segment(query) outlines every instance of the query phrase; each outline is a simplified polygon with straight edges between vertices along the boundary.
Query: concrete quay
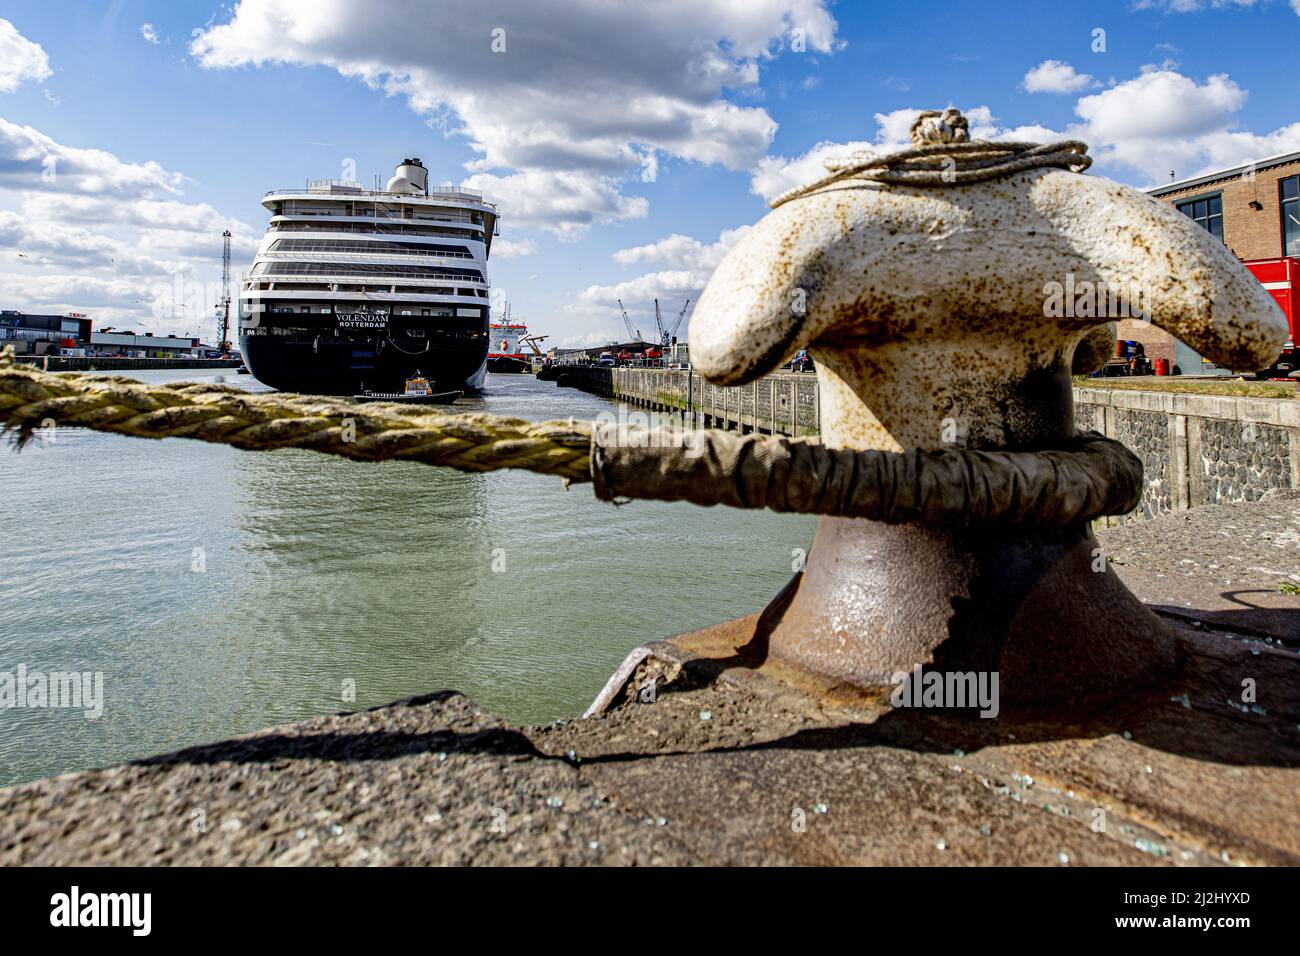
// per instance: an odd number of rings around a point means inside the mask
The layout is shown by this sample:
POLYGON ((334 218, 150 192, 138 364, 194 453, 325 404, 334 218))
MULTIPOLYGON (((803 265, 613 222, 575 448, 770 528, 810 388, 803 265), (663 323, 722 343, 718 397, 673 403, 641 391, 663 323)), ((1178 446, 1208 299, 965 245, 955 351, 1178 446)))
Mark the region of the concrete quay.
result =
POLYGON ((16 355, 15 360, 50 372, 71 371, 131 371, 151 369, 212 369, 239 368, 243 362, 236 360, 209 359, 135 358, 122 358, 79 356, 48 356, 16 355))
POLYGON ((502 864, 682 865, 687 864, 1058 865, 1298 865, 1300 852, 1300 596, 1289 591, 1300 579, 1300 496, 1280 492, 1256 503, 1198 508, 1101 532, 1110 567, 1175 631, 1184 661, 1169 685, 1142 689, 1097 713, 1059 713, 1036 721, 962 719, 917 709, 848 716, 750 666, 759 614, 731 623, 734 645, 686 651, 675 641, 652 645, 600 715, 535 727, 512 727, 455 692, 445 691, 361 712, 324 717, 111 768, 56 777, 0 791, 0 864, 273 864, 277 865, 502 864), (1255 703, 1242 703, 1242 681, 1249 678, 1258 691, 1255 703))

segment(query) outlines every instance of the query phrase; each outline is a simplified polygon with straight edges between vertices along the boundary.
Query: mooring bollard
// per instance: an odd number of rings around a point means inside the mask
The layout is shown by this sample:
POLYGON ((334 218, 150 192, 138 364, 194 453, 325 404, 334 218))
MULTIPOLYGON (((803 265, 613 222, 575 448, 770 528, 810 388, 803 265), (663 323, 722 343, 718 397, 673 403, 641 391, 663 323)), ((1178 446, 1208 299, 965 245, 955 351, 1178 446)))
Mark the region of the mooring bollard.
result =
MULTIPOLYGON (((1219 364, 1239 368, 1265 367, 1279 351, 1287 329, 1279 309, 1223 243, 1169 207, 1131 188, 1076 172, 1089 165, 1084 146, 967 142, 965 119, 952 110, 923 113, 912 129, 913 150, 840 164, 821 182, 786 195, 726 256, 707 285, 690 323, 694 367, 710 382, 732 386, 755 380, 804 347, 814 356, 821 385, 821 439, 832 447, 894 451, 949 448, 1043 450, 1063 447, 1075 434, 1070 377, 1072 359, 1094 369, 1112 348, 1114 319, 1132 316, 1161 326, 1219 364)), ((805 568, 764 614, 765 655, 826 688, 876 693, 918 664, 944 670, 999 671, 1005 706, 1069 705, 1110 697, 1175 669, 1174 636, 1112 573, 1087 522, 954 526, 943 522, 891 524, 857 518, 821 517, 805 568)))

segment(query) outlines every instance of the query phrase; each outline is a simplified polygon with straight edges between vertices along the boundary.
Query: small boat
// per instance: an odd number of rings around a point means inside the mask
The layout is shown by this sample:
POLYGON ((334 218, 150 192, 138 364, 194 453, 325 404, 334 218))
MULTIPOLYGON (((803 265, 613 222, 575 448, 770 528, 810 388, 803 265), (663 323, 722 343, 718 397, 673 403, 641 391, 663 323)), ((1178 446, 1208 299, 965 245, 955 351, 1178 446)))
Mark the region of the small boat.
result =
POLYGON ((235 374, 242 375, 246 375, 250 374, 249 368, 245 365, 240 365, 235 374))
POLYGON ((398 402, 412 404, 451 404, 463 394, 463 390, 436 391, 427 378, 418 371, 406 380, 403 393, 374 392, 363 388, 362 392, 352 397, 359 402, 398 402))

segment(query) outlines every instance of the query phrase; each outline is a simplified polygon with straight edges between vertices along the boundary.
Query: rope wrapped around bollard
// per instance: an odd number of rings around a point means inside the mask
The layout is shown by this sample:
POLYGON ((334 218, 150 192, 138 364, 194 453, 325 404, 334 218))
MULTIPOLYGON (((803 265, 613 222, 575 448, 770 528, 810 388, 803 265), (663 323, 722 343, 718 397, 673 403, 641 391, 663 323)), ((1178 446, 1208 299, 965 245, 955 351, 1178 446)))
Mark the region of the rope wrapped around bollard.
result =
POLYGON ((833 448, 809 441, 721 431, 689 431, 680 445, 655 447, 652 432, 647 447, 634 447, 644 436, 611 437, 610 430, 597 426, 593 436, 591 471, 598 499, 643 498, 870 519, 887 523, 922 522, 968 525, 994 522, 1068 524, 1131 511, 1137 506, 1142 493, 1143 469, 1140 460, 1123 445, 1094 432, 1080 433, 1067 448, 1037 451, 934 450, 914 449, 903 453, 833 448))
POLYGON ((572 421, 531 422, 481 413, 451 415, 395 404, 346 402, 292 394, 254 394, 229 386, 206 383, 149 385, 119 376, 40 372, 0 354, 0 425, 15 435, 19 449, 39 428, 71 425, 145 438, 186 437, 256 451, 298 447, 365 461, 409 460, 474 472, 519 468, 576 482, 592 481, 597 498, 644 498, 870 519, 893 523, 917 521, 969 524, 1000 522, 1066 524, 1131 511, 1142 492, 1142 463, 1121 444, 1091 432, 1077 437, 1066 448, 1028 451, 914 450, 901 453, 828 448, 814 441, 718 431, 659 432, 572 421))

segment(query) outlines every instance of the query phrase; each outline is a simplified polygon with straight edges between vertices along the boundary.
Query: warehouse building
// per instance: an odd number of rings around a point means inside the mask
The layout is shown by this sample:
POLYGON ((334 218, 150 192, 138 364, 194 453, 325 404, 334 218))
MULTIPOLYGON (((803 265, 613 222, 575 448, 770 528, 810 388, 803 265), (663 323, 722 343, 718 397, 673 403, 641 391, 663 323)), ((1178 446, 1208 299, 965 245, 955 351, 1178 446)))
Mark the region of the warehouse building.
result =
POLYGON ((28 314, 15 310, 2 310, 0 314, 0 349, 11 345, 17 354, 45 354, 52 349, 87 347, 91 334, 91 320, 81 313, 70 313, 63 315, 28 314))
MULTIPOLYGON (((1241 260, 1271 259, 1286 256, 1300 256, 1300 152, 1291 152, 1147 189, 1147 193, 1169 203, 1220 240, 1241 260)), ((1141 341, 1149 358, 1167 358, 1186 374, 1220 371, 1164 331, 1146 324, 1125 320, 1120 322, 1119 338, 1141 341)))
POLYGON ((16 353, 29 355, 62 354, 102 356, 112 355, 143 358, 198 357, 202 348, 198 338, 92 330, 92 320, 82 313, 67 313, 62 315, 30 314, 15 310, 2 310, 0 314, 0 347, 13 346, 16 353))

